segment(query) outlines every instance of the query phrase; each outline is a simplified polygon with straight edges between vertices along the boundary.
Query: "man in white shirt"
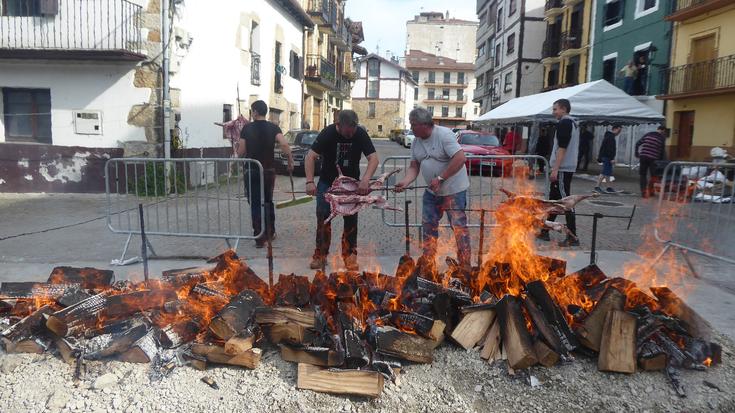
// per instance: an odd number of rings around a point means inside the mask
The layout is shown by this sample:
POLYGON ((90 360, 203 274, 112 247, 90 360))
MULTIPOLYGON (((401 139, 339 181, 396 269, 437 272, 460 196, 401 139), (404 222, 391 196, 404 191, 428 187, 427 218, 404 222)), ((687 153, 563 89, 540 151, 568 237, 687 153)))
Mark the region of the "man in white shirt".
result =
POLYGON ((438 231, 438 225, 445 211, 453 229, 456 241, 458 261, 466 268, 470 267, 471 246, 465 211, 467 202, 467 190, 469 186, 469 180, 465 166, 466 157, 450 128, 433 125, 432 114, 423 108, 415 108, 409 115, 410 124, 416 138, 412 146, 412 161, 404 177, 395 187, 398 193, 415 181, 420 171, 429 188, 423 194, 422 221, 424 238, 423 253, 424 257, 432 261, 436 258, 438 231))

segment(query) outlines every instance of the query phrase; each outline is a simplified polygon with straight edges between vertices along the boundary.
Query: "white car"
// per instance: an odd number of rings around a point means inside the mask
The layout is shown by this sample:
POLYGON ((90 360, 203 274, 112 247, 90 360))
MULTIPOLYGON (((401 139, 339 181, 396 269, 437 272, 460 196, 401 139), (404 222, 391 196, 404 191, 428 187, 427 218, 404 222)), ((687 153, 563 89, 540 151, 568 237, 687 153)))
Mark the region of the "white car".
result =
POLYGON ((404 146, 407 148, 411 148, 412 145, 415 138, 415 136, 412 131, 408 131, 405 136, 404 141, 404 146))

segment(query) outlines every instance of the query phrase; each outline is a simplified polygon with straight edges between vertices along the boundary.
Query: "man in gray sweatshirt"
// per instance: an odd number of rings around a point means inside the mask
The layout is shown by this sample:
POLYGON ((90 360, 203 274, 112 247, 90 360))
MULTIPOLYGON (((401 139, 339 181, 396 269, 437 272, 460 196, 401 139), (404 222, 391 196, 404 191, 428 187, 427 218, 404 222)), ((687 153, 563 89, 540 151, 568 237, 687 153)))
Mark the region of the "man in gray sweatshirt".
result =
MULTIPOLYGON (((556 200, 571 195, 571 182, 577 166, 579 145, 579 128, 575 119, 570 116, 571 105, 568 99, 560 99, 553 103, 552 112, 558 122, 550 162, 550 184, 549 199, 556 200)), ((574 236, 569 236, 558 245, 563 247, 579 246, 579 242, 576 236, 576 222, 573 209, 565 214, 567 227, 574 236)), ((549 242, 550 238, 548 230, 542 230, 536 237, 549 242)), ((557 215, 551 215, 548 220, 555 221, 557 215)))

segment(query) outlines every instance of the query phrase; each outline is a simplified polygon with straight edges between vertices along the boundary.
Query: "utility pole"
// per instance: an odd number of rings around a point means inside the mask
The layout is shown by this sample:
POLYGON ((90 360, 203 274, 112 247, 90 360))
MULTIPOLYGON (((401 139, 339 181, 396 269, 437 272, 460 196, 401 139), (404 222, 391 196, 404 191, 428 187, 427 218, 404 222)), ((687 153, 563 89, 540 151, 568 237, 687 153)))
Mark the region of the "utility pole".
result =
POLYGON ((161 32, 162 52, 162 100, 163 122, 164 150, 164 156, 166 192, 170 192, 169 170, 170 170, 169 160, 171 159, 171 109, 169 79, 169 55, 170 33, 170 14, 169 9, 171 0, 162 0, 162 5, 161 10, 162 28, 161 32))

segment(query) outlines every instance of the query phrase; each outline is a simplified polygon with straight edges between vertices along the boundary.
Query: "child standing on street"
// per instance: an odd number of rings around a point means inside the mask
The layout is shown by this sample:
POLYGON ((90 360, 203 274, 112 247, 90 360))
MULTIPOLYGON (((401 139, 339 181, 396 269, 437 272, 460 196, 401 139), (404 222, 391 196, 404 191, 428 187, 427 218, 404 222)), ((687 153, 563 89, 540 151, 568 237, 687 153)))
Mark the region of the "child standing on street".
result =
POLYGON ((606 131, 599 151, 598 162, 602 162, 602 171, 598 178, 596 187, 593 190, 600 193, 615 193, 616 191, 611 187, 613 179, 613 167, 615 160, 617 148, 616 147, 616 136, 618 136, 622 129, 621 125, 615 124, 610 131, 606 131), (607 182, 608 186, 604 192, 601 186, 603 182, 607 182))

